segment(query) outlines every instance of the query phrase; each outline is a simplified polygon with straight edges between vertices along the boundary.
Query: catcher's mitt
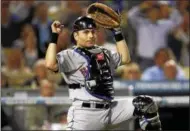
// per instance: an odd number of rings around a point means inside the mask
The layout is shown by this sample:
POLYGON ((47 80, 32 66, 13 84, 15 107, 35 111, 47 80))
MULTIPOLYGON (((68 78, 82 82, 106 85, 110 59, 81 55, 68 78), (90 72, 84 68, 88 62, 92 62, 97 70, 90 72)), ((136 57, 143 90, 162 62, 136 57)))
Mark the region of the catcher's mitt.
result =
POLYGON ((120 26, 121 20, 119 15, 111 8, 104 4, 100 3, 94 3, 90 5, 89 6, 87 9, 87 15, 91 17, 93 19, 94 19, 97 25, 104 28, 110 28, 108 29, 115 28, 116 28, 120 26))

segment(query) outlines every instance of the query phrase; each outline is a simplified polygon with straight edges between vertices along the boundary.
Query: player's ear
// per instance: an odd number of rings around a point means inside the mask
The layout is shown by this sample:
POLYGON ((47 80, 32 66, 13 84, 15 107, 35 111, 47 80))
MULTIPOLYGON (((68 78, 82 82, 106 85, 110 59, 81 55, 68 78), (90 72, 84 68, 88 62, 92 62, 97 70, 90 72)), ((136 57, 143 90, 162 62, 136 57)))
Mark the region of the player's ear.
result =
POLYGON ((75 40, 78 41, 78 34, 79 33, 75 32, 73 34, 75 40))

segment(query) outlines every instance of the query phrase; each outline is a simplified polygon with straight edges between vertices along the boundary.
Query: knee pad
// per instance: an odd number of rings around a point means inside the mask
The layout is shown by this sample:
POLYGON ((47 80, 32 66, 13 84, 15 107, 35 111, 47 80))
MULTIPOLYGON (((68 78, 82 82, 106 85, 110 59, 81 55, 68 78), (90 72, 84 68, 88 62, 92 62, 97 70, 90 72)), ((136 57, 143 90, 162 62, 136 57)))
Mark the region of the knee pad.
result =
POLYGON ((144 95, 142 95, 135 97, 133 100, 133 104, 135 108, 134 112, 133 114, 139 118, 139 122, 141 129, 146 130, 161 130, 161 123, 159 119, 158 111, 158 107, 156 103, 154 101, 152 97, 144 95))
POLYGON ((134 115, 140 116, 143 115, 148 114, 157 113, 158 109, 158 107, 156 103, 154 101, 152 97, 144 95, 142 95, 135 97, 133 100, 133 104, 135 108, 134 115))

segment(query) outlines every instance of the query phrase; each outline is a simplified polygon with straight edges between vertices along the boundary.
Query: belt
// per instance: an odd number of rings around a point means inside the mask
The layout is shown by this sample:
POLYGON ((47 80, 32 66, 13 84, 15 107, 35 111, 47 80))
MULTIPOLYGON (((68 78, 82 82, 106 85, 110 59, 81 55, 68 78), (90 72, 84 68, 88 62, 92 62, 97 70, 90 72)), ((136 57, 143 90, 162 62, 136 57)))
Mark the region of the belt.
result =
POLYGON ((69 89, 77 89, 81 88, 81 85, 79 84, 69 84, 68 87, 69 85, 69 89))
POLYGON ((88 80, 90 81, 86 81, 86 83, 82 85, 78 83, 68 84, 70 85, 68 85, 70 89, 77 89, 81 88, 81 86, 91 87, 96 85, 96 81, 94 80, 88 80))
POLYGON ((102 109, 106 109, 110 108, 110 104, 106 103, 107 104, 95 103, 91 103, 83 102, 82 105, 82 107, 91 108, 97 108, 102 109))

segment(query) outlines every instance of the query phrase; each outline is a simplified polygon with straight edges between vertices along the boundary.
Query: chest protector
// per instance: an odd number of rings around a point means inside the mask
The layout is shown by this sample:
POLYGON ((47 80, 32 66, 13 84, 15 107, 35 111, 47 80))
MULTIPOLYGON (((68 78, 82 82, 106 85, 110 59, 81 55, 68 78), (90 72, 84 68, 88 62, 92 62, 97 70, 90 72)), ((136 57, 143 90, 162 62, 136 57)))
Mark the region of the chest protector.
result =
POLYGON ((113 85, 113 78, 110 67, 110 59, 108 54, 106 51, 106 49, 102 49, 98 47, 95 47, 91 49, 77 48, 75 48, 76 51, 87 59, 88 63, 88 68, 89 74, 87 78, 86 77, 86 82, 87 84, 85 86, 86 90, 92 95, 98 98, 102 99, 109 100, 113 99, 114 90, 113 85), (87 83, 91 81, 94 81, 95 84, 89 84, 87 83))

